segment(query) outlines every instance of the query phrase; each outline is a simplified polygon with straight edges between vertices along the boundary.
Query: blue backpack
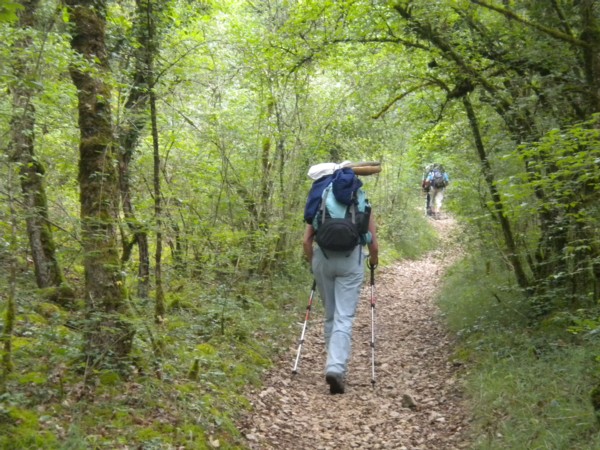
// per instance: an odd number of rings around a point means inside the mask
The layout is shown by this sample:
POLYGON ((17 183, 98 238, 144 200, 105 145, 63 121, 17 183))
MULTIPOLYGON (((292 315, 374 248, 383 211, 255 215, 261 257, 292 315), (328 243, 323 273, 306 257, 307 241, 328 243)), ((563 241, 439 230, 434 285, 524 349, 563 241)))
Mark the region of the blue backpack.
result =
MULTIPOLYGON (((325 177, 313 183, 307 202, 307 207, 317 205, 316 212, 308 211, 313 218, 311 222, 316 231, 316 242, 323 250, 340 251, 350 251, 359 245, 363 245, 369 242, 371 238, 368 230, 371 208, 362 188, 362 182, 357 178, 352 169, 345 168, 337 171, 330 177, 325 177), (317 196, 320 190, 322 195, 317 196)), ((305 221, 307 215, 305 210, 305 221)))
POLYGON ((323 192, 326 187, 330 184, 333 178, 333 174, 322 177, 312 183, 313 184, 309 192, 305 207, 304 214, 304 221, 308 224, 312 224, 321 204, 323 192))

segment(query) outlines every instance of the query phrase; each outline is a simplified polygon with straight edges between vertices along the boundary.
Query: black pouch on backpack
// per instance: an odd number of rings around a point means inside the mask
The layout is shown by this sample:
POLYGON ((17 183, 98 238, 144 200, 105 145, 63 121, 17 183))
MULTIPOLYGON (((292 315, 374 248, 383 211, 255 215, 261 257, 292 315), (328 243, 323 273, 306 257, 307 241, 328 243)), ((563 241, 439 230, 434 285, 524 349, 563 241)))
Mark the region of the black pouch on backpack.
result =
POLYGON ((360 234, 357 225, 347 218, 329 218, 319 227, 316 236, 316 242, 322 249, 334 251, 348 251, 354 249, 360 242, 360 234))
POLYGON ((360 234, 366 234, 369 230, 369 226, 371 211, 371 206, 367 204, 364 212, 357 211, 356 216, 356 223, 358 230, 360 234))

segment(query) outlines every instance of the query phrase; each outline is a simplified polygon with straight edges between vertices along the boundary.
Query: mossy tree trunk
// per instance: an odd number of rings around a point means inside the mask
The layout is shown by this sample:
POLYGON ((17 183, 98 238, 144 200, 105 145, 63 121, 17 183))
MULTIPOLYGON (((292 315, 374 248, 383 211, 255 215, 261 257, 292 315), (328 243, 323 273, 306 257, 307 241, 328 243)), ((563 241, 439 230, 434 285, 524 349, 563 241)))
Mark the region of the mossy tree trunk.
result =
POLYGON ((146 78, 149 84, 150 113, 152 137, 154 170, 153 172, 156 230, 155 275, 156 292, 155 305, 155 321, 162 324, 166 311, 162 272, 162 253, 163 247, 162 222, 162 206, 161 201, 162 197, 160 177, 161 171, 161 161, 159 147, 159 139, 157 119, 156 97, 155 86, 154 59, 158 49, 158 43, 156 39, 156 24, 153 12, 153 0, 148 0, 142 1, 138 0, 138 8, 142 11, 145 2, 147 16, 146 14, 147 36, 148 36, 145 47, 146 51, 146 69, 147 73, 146 78))
POLYGON ((45 169, 35 154, 35 129, 36 115, 33 99, 36 93, 33 83, 29 82, 35 74, 34 62, 25 55, 32 42, 31 33, 35 24, 35 12, 40 0, 30 0, 21 3, 24 8, 20 11, 18 25, 23 31, 22 37, 16 41, 13 50, 13 58, 14 82, 10 87, 12 98, 11 141, 11 160, 18 163, 25 216, 26 226, 37 285, 41 288, 49 288, 49 299, 63 305, 69 304, 73 298, 73 291, 65 285, 63 275, 56 256, 56 248, 48 215, 48 209, 45 188, 45 169))
POLYGON ((83 243, 87 315, 85 356, 91 365, 109 365, 128 356, 132 348, 133 329, 124 317, 126 296, 122 278, 116 230, 119 190, 114 151, 110 100, 109 71, 105 42, 106 2, 101 0, 66 0, 73 24, 71 46, 94 70, 82 69, 81 65, 71 67, 70 73, 78 92, 78 103, 80 138, 79 176, 82 237, 83 243))
POLYGON ((15 256, 17 252, 17 215, 15 209, 12 189, 13 179, 9 174, 8 187, 8 199, 10 214, 11 233, 10 240, 10 264, 9 269, 7 298, 0 337, 0 341, 3 347, 0 349, 1 359, 0 382, 0 394, 6 393, 6 385, 9 374, 13 371, 14 367, 13 359, 12 342, 15 325, 16 309, 17 264, 15 256))

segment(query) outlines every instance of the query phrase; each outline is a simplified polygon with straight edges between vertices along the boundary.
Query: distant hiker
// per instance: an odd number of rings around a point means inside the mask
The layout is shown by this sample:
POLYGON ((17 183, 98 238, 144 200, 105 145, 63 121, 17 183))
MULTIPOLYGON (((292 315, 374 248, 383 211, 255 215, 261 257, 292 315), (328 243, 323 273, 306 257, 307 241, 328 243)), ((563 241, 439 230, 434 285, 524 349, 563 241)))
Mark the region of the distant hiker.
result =
POLYGON ((342 168, 315 181, 308 197, 304 215, 306 226, 303 241, 304 258, 311 264, 312 272, 324 305, 325 315, 324 331, 327 354, 325 373, 331 394, 342 394, 345 390, 345 378, 351 351, 351 339, 353 322, 364 277, 364 257, 362 250, 363 245, 367 245, 369 250, 369 265, 374 268, 378 263, 378 248, 375 221, 365 192, 361 189, 362 183, 351 168, 342 168))
POLYGON ((447 173, 441 164, 434 164, 430 167, 427 175, 422 183, 422 187, 427 190, 428 199, 427 202, 427 214, 436 219, 439 219, 443 200, 444 198, 444 192, 449 183, 449 178, 447 173))
POLYGON ((429 217, 432 215, 431 206, 430 185, 426 180, 434 165, 431 164, 426 167, 422 177, 421 186, 423 190, 426 194, 426 213, 429 217))

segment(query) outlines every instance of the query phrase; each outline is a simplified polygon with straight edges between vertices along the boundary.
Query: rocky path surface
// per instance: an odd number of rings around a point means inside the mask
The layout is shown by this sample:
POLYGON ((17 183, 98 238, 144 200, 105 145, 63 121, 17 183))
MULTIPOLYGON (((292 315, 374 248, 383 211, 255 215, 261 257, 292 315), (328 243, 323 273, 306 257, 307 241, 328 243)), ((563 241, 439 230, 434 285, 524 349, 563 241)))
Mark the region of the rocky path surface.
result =
MULTIPOLYGON (((469 415, 462 402, 460 386, 457 380, 459 368, 451 364, 453 342, 439 318, 439 313, 434 301, 443 271, 457 258, 459 252, 452 239, 456 226, 451 218, 432 221, 443 241, 442 247, 415 261, 403 261, 376 271, 375 284, 375 384, 372 383, 371 316, 369 276, 367 272, 354 326, 352 358, 349 367, 345 395, 330 395, 323 372, 325 358, 322 313, 319 297, 315 297, 302 350, 298 374, 291 375, 297 348, 297 343, 269 374, 261 390, 250 393, 254 411, 246 418, 242 427, 249 448, 253 450, 280 449, 291 450, 378 449, 421 450, 467 449, 466 435, 469 415)), ((303 323, 303 316, 297 330, 299 338, 303 323)))

